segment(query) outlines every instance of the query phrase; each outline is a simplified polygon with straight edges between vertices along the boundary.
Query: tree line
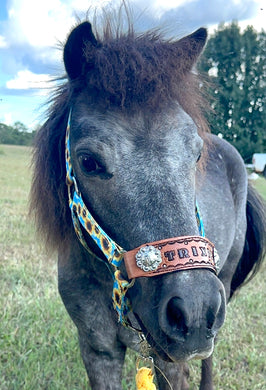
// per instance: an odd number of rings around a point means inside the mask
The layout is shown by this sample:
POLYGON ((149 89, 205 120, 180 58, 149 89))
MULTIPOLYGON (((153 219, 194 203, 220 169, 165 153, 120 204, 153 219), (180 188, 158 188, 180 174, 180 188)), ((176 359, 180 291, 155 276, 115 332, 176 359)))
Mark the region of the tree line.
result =
POLYGON ((199 65, 202 73, 208 75, 209 82, 208 93, 211 99, 212 110, 207 113, 210 126, 213 133, 221 136, 236 147, 246 162, 251 162, 253 153, 266 152, 266 112, 265 108, 266 90, 266 36, 265 31, 257 32, 249 25, 242 33, 236 21, 227 26, 221 24, 213 36, 209 39, 199 65))
POLYGON ((0 123, 0 144, 22 145, 32 146, 33 141, 36 131, 34 131, 30 132, 25 125, 22 122, 16 121, 13 126, 7 125, 3 123, 0 123))
MULTIPOLYGON (((251 161, 253 153, 266 152, 266 112, 265 108, 266 90, 266 36, 265 31, 258 32, 249 26, 242 33, 236 21, 228 25, 221 24, 209 40, 199 63, 199 69, 204 77, 208 75, 208 97, 211 101, 211 109, 206 112, 210 126, 212 132, 222 137, 234 145, 247 163, 251 161)), ((26 145, 31 145, 35 132, 30 133, 21 122, 16 122, 12 127, 0 123, 0 143, 6 143, 26 145)))

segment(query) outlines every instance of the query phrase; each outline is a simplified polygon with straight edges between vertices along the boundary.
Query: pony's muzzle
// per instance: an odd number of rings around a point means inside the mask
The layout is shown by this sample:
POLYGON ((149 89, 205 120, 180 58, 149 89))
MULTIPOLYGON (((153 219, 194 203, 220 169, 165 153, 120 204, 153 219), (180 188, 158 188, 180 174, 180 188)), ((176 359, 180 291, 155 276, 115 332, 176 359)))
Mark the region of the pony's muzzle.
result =
POLYGON ((206 358, 212 351, 215 336, 223 324, 225 317, 225 296, 224 289, 219 279, 209 271, 203 270, 181 271, 179 281, 176 281, 177 288, 161 300, 159 312, 159 324, 162 331, 167 336, 169 352, 177 346, 182 345, 183 354, 186 359, 190 359, 192 355, 196 357, 206 358), (190 279, 198 279, 198 283, 191 283, 190 279), (199 275, 197 275, 189 276, 195 272, 199 275))

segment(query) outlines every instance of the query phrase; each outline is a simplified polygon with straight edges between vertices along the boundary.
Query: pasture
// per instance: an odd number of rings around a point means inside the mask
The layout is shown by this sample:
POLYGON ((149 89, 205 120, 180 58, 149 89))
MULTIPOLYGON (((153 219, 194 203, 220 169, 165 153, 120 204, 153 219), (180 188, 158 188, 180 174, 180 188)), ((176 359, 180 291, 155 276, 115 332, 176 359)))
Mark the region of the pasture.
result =
MULTIPOLYGON (((41 244, 36 238, 33 223, 28 217, 28 196, 31 178, 30 161, 30 148, 24 147, 0 145, 0 269, 1 291, 0 356, 0 390, 28 390, 37 389, 58 390, 64 389, 75 390, 88 389, 87 378, 79 352, 76 330, 67 314, 57 291, 57 274, 56 255, 48 256, 41 244)), ((251 283, 244 287, 229 306, 225 325, 220 333, 214 356, 214 379, 217 389, 238 390, 262 390, 266 388, 265 369, 266 354, 265 345, 265 325, 266 315, 265 302, 266 298, 265 285, 266 268, 265 263, 262 270, 251 283)), ((127 390, 134 389, 135 355, 128 352, 122 387, 127 390)), ((199 361, 190 364, 190 390, 197 390, 199 381, 199 361)), ((266 179, 260 178, 254 183, 266 201, 266 179)))

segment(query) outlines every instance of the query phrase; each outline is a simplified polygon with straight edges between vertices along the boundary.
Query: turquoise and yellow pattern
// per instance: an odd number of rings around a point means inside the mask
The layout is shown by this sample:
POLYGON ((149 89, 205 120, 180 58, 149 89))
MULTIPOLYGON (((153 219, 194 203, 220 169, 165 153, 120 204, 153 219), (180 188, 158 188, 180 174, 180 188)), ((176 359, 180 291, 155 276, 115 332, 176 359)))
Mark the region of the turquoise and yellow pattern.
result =
POLYGON ((198 226, 199 234, 201 237, 205 237, 205 232, 202 218, 201 217, 197 201, 196 199, 195 211, 197 223, 198 226))
POLYGON ((119 245, 108 236, 95 220, 87 208, 78 189, 71 162, 70 147, 70 141, 69 137, 70 129, 71 113, 70 111, 66 133, 65 148, 66 172, 66 183, 68 187, 68 196, 73 224, 76 234, 80 241, 87 251, 95 257, 95 256, 90 249, 83 235, 81 227, 82 226, 95 242, 104 254, 113 269, 113 294, 112 292, 113 306, 118 314, 118 321, 124 325, 128 325, 127 316, 128 312, 130 309, 130 302, 126 295, 128 289, 133 283, 123 278, 122 274, 119 268, 123 259, 124 251, 119 245))

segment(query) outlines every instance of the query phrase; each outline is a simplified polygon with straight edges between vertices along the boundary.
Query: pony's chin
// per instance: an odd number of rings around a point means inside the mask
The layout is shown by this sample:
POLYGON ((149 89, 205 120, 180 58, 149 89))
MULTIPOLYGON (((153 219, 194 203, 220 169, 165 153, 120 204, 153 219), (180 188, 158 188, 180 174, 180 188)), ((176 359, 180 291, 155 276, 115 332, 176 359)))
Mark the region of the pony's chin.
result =
POLYGON ((203 351, 195 350, 191 352, 185 353, 182 350, 181 354, 176 348, 175 350, 175 345, 170 342, 164 349, 160 344, 156 343, 149 333, 146 334, 146 339, 155 354, 163 360, 169 362, 176 363, 187 362, 191 360, 204 360, 211 356, 213 352, 214 346, 214 340, 210 347, 203 351))
POLYGON ((151 345, 151 344, 150 340, 149 342, 155 354, 163 360, 168 362, 177 363, 187 362, 193 360, 204 360, 211 356, 213 352, 213 347, 205 351, 197 351, 186 354, 183 353, 181 354, 176 353, 176 354, 171 351, 167 351, 167 352, 164 350, 159 346, 155 344, 151 345))
POLYGON ((190 354, 186 360, 186 361, 195 360, 204 360, 211 356, 214 348, 213 347, 206 351, 200 352, 195 351, 195 352, 190 354))
POLYGON ((155 343, 151 336, 149 335, 146 336, 147 341, 152 349, 155 355, 156 355, 163 360, 167 362, 176 362, 170 356, 159 344, 155 343))
POLYGON ((134 314, 144 334, 146 339, 154 354, 163 360, 167 362, 177 363, 186 362, 195 359, 202 360, 206 359, 212 355, 214 347, 214 337, 209 340, 209 345, 203 350, 199 350, 195 349, 191 351, 185 352, 183 348, 180 352, 180 345, 178 346, 174 341, 170 339, 166 336, 166 340, 164 342, 160 343, 155 340, 148 331, 143 324, 143 323, 137 314, 134 314))

